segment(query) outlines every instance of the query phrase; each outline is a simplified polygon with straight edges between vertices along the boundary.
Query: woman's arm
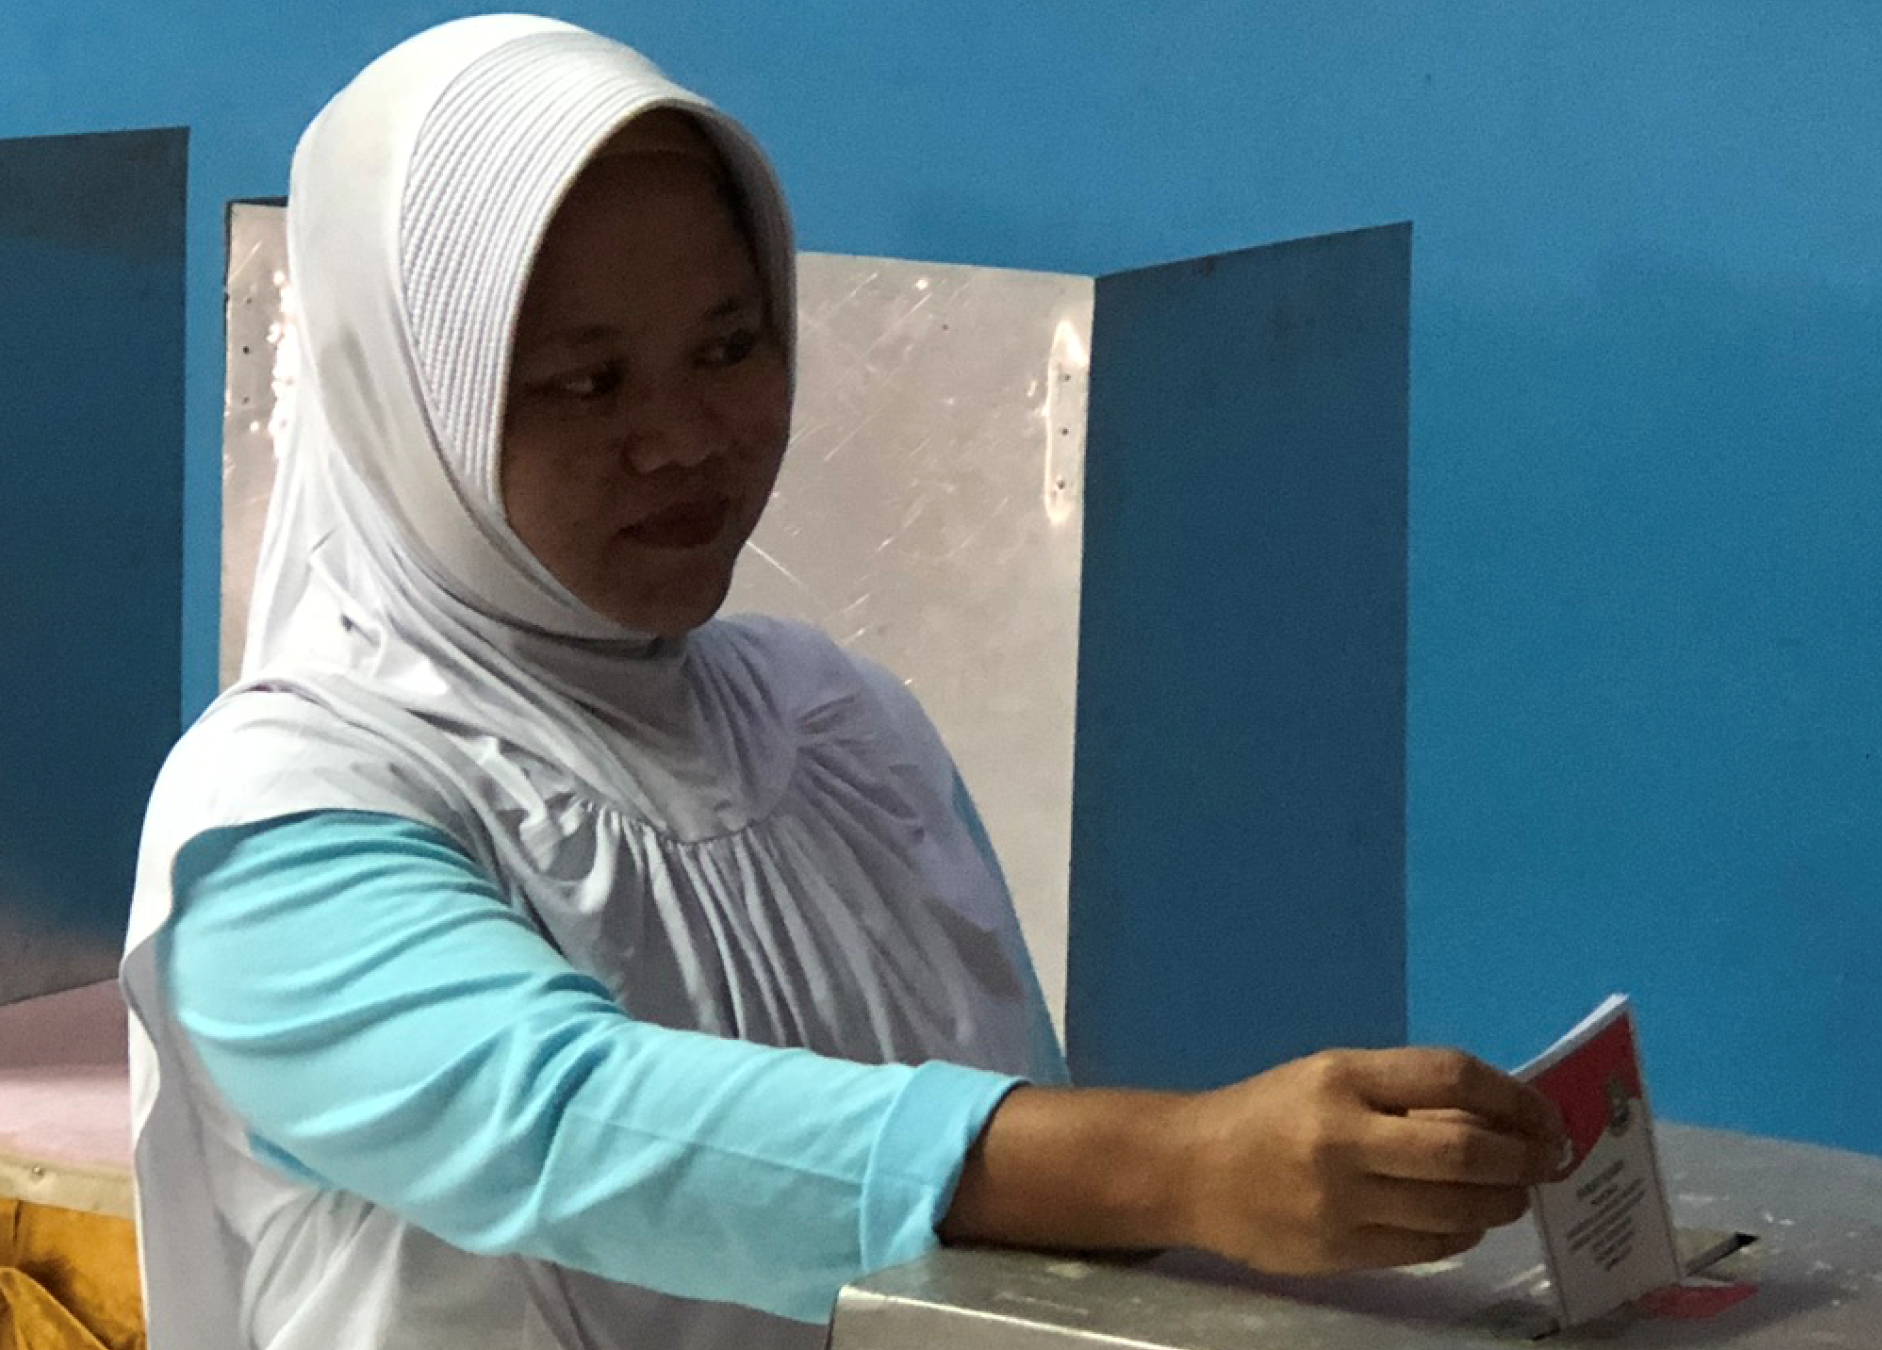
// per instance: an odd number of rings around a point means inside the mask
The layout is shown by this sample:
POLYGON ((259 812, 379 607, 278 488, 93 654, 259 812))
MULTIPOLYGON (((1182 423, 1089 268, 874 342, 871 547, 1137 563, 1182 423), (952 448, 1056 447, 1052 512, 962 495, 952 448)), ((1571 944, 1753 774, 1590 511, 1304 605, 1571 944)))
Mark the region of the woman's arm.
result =
POLYGON ((737 1302, 807 1321, 823 1321, 842 1283, 931 1249, 966 1151, 1015 1079, 944 1064, 868 1066, 636 1022, 503 902, 490 880, 440 831, 387 815, 322 813, 198 837, 177 860, 178 914, 160 944, 167 996, 212 1082, 249 1129, 258 1154, 303 1180, 360 1194, 468 1251, 523 1254, 687 1297, 737 1302))
POLYGON ((542 940, 444 834, 395 817, 325 813, 201 837, 178 859, 179 914, 161 946, 169 998, 214 1084, 252 1131, 258 1153, 308 1181, 361 1194, 469 1251, 522 1253, 683 1296, 732 1301, 818 1322, 842 1283, 954 1240, 1071 1248, 1203 1247, 1272 1271, 1313 1271, 1421 1260, 1459 1249, 1521 1212, 1522 1185, 1540 1175, 1553 1121, 1531 1091, 1463 1056, 1430 1050, 1317 1055, 1216 1093, 1194 1095, 1016 1086, 1016 1080, 949 1065, 867 1066, 637 1023, 542 940))

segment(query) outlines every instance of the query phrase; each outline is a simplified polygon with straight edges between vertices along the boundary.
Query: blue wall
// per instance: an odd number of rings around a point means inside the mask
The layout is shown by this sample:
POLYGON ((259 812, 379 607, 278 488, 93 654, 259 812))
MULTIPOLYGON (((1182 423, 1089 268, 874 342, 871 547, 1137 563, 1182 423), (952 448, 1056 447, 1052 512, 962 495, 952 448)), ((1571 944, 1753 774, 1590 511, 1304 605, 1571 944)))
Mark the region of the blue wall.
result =
MULTIPOLYGON (((557 5, 556 12, 630 37, 749 120, 778 156, 810 247, 1094 272, 1391 220, 1415 221, 1409 778, 1412 1032, 1521 1058, 1611 986, 1635 993, 1662 1113, 1882 1150, 1882 692, 1882 401, 1875 369, 1882 346, 1882 30, 1871 5, 1738 0, 1538 6, 1471 0, 1283 3, 955 0, 943 6, 623 1, 557 5)), ((0 8, 0 136, 173 123, 192 127, 186 705, 198 707, 213 685, 222 202, 281 191, 295 131, 350 70, 401 34, 467 7, 382 0, 311 6, 12 0, 0 8)))

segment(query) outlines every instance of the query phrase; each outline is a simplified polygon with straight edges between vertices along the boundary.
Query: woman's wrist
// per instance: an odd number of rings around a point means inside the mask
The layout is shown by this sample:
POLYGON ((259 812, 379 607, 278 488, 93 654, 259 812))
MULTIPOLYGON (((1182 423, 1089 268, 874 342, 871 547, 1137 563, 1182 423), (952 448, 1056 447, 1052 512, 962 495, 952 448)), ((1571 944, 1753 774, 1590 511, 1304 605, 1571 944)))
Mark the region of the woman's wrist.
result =
POLYGON ((1141 1249, 1188 1245, 1193 1212, 1194 1098, 1179 1094, 1130 1090, 1019 1087, 1007 1096, 968 1155, 952 1203, 938 1230, 945 1241, 1081 1250, 1141 1249))

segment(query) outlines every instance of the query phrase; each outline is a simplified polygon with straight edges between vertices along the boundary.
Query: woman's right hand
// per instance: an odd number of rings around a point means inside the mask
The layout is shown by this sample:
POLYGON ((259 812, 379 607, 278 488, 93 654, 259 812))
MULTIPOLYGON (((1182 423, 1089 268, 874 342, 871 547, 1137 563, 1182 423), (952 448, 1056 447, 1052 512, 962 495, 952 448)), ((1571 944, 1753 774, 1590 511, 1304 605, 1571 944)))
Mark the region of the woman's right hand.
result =
POLYGON ((1554 1108, 1534 1089, 1458 1051, 1428 1049, 1322 1052, 1213 1092, 1192 1095, 1110 1090, 1020 1088, 1001 1105, 969 1158, 941 1232, 945 1239, 1088 1249, 1190 1247, 1208 1250, 1271 1273, 1314 1274, 1437 1260, 1473 1247, 1488 1229, 1513 1221, 1526 1210, 1528 1186, 1549 1178, 1563 1129, 1554 1108))
POLYGON ((1489 1230, 1517 1220, 1527 1209, 1528 1187, 1549 1178, 1563 1127, 1553 1107, 1535 1090, 1458 1051, 1326 1051, 1218 1091, 1191 1098, 1183 1245, 1198 1246, 1272 1273, 1309 1274, 1426 1262, 1468 1250, 1489 1230))

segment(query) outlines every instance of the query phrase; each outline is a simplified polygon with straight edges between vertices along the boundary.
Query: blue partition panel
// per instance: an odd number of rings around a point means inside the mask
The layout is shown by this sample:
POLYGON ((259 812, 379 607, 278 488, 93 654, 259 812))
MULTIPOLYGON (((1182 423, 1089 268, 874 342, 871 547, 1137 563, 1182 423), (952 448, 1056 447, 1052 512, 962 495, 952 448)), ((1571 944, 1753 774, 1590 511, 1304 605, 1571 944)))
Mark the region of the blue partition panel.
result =
POLYGON ((1067 1034, 1077 1080, 1192 1088, 1225 1083, 1322 1046, 1396 1044, 1405 1038, 1405 723, 1410 226, 1395 226, 1295 242, 1100 279, 1094 316, 1078 708, 1067 1034))
POLYGON ((160 130, 0 141, 0 471, 0 1003, 110 976, 120 944, 145 796, 162 756, 179 731, 186 132, 160 130))

